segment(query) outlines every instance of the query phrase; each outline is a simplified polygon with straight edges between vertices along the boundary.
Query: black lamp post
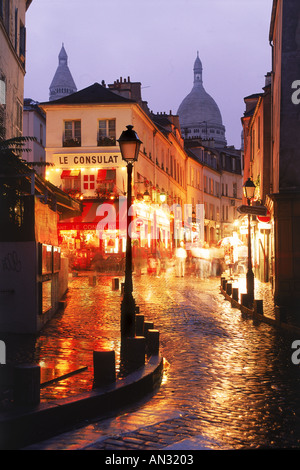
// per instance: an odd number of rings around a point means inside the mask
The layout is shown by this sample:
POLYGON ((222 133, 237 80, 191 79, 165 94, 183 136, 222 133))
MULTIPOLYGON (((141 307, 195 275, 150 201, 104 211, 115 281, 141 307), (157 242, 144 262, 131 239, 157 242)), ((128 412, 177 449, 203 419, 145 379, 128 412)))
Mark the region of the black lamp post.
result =
POLYGON ((132 220, 130 209, 132 201, 132 174, 133 164, 138 158, 141 143, 132 125, 127 125, 127 130, 123 131, 118 141, 119 143, 122 158, 127 164, 127 229, 125 274, 124 293, 121 308, 121 337, 131 337, 135 336, 135 301, 132 294, 133 289, 132 278, 132 254, 131 235, 129 232, 130 224, 132 220))
MULTIPOLYGON (((250 224, 251 220, 250 213, 248 213, 248 267, 246 276, 247 286, 247 294, 249 306, 253 306, 254 294, 254 274, 252 268, 251 242, 251 226, 250 224)), ((250 206, 251 200, 254 196, 255 192, 255 185, 251 179, 252 178, 248 178, 248 179, 243 186, 244 195, 247 200, 248 205, 250 206)))

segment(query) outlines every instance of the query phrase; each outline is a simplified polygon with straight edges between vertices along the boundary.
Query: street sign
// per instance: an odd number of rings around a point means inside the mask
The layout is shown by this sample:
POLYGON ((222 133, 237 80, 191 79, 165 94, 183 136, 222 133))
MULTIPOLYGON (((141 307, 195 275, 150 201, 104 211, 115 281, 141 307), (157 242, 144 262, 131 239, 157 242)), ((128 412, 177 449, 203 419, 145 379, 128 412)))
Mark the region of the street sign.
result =
POLYGON ((267 208, 264 206, 254 206, 242 205, 238 207, 237 208, 238 212, 242 214, 246 214, 262 216, 266 216, 268 211, 267 212, 267 208))

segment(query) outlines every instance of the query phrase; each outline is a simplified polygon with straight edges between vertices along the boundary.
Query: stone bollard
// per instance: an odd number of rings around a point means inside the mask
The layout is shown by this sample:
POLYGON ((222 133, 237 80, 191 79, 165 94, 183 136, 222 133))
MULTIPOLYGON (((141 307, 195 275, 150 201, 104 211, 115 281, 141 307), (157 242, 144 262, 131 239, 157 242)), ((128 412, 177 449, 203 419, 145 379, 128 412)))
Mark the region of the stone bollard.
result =
POLYGON ((236 301, 237 302, 238 302, 239 296, 239 289, 237 288, 232 288, 232 299, 236 301))
POLYGON ((136 332, 136 336, 143 336, 144 334, 144 315, 140 314, 137 314, 135 317, 136 332))
POLYGON ((248 294, 244 293, 242 294, 241 295, 241 305, 246 307, 248 308, 249 303, 248 298, 248 294))
POLYGON ((112 281, 112 290, 114 291, 119 290, 119 279, 117 278, 113 278, 112 281))
POLYGON ((131 337, 122 338, 121 343, 121 369, 127 372, 131 372, 141 367, 145 364, 146 345, 146 341, 144 336, 137 336, 131 337))
POLYGON ((147 337, 148 331, 149 329, 153 329, 154 327, 154 323, 152 322, 144 322, 144 335, 146 339, 147 337))
POLYGON ((159 331, 155 329, 149 329, 147 333, 146 346, 146 352, 148 356, 154 355, 158 355, 159 353, 159 331))
POLYGON ((222 288, 226 293, 226 290, 227 280, 225 279, 223 279, 222 284, 222 288))
POLYGON ((96 275, 90 275, 89 278, 89 285, 94 287, 95 285, 96 287, 96 275))
POLYGON ((286 312, 284 308, 285 307, 275 306, 275 319, 277 324, 284 323, 287 321, 287 317, 286 312))
POLYGON ((60 300, 58 303, 60 309, 64 310, 66 308, 67 304, 67 300, 60 300))
POLYGON ((263 300, 254 300, 253 303, 254 310, 254 314, 263 315, 263 300))
POLYGON ((121 295, 125 294, 124 293, 125 285, 125 283, 121 283, 121 295))
POLYGON ((115 382, 116 378, 115 361, 115 351, 93 351, 94 380, 93 385, 95 387, 99 387, 115 382))
POLYGON ((16 404, 29 405, 37 405, 40 401, 40 366, 36 364, 21 364, 14 367, 13 380, 13 400, 16 404))
POLYGON ((280 324, 280 308, 279 306, 275 306, 275 317, 276 323, 280 324))
POLYGON ((232 293, 232 285, 231 283, 227 283, 226 288, 226 292, 230 297, 232 293))

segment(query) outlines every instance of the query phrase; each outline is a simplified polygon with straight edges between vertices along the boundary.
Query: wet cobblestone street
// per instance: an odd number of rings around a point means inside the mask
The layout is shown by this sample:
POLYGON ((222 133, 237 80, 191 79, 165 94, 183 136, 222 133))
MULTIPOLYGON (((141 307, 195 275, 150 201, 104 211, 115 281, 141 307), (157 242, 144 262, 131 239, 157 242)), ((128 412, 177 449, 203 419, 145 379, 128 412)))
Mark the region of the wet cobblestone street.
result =
MULTIPOLYGON (((145 274, 133 278, 135 300, 146 321, 154 321, 154 327, 160 331, 160 350, 165 360, 165 371, 162 385, 155 395, 115 418, 86 423, 84 427, 73 432, 71 439, 63 436, 45 444, 45 448, 132 449, 153 449, 166 448, 179 441, 200 434, 211 448, 233 449, 266 447, 279 448, 300 447, 300 368, 291 361, 291 343, 299 337, 263 323, 254 326, 252 320, 243 318, 239 309, 233 309, 219 292, 220 279, 201 280, 191 276, 179 279, 170 271, 158 277, 145 274)), ((42 389, 42 400, 51 400, 80 393, 91 389, 93 372, 92 351, 98 349, 115 349, 118 362, 120 343, 120 291, 112 291, 112 276, 98 276, 96 286, 90 285, 88 275, 84 273, 71 279, 67 296, 67 306, 47 326, 38 338, 28 338, 11 353, 10 360, 16 360, 31 351, 29 359, 39 362, 43 368, 44 381, 87 365, 88 369, 60 382, 42 389)))

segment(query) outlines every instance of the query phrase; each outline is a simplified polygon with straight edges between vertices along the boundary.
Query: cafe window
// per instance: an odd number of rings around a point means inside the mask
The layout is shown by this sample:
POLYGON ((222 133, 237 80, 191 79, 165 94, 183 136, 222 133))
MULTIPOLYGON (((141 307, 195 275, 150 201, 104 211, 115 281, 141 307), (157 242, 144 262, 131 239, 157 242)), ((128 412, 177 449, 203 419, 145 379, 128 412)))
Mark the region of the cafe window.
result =
POLYGON ((61 248, 59 247, 54 246, 53 249, 53 272, 59 272, 61 268, 61 248))
POLYGON ((70 193, 77 192, 81 190, 81 171, 79 170, 63 170, 62 175, 61 173, 62 184, 62 188, 64 192, 70 193))
POLYGON ((114 191, 116 183, 116 170, 114 169, 103 169, 98 171, 96 192, 97 192, 99 196, 108 195, 112 193, 114 191))
POLYGON ((115 146, 116 144, 116 120, 114 119, 107 119, 103 120, 99 120, 98 137, 97 142, 99 147, 100 146, 115 146))
POLYGON ((64 127, 63 146, 66 147, 74 147, 81 146, 81 121, 79 120, 75 120, 71 121, 65 121, 64 123, 64 127))
POLYGON ((50 245, 42 244, 41 248, 42 250, 41 257, 42 255, 42 275, 52 273, 52 267, 53 269, 52 260, 52 246, 50 245))

